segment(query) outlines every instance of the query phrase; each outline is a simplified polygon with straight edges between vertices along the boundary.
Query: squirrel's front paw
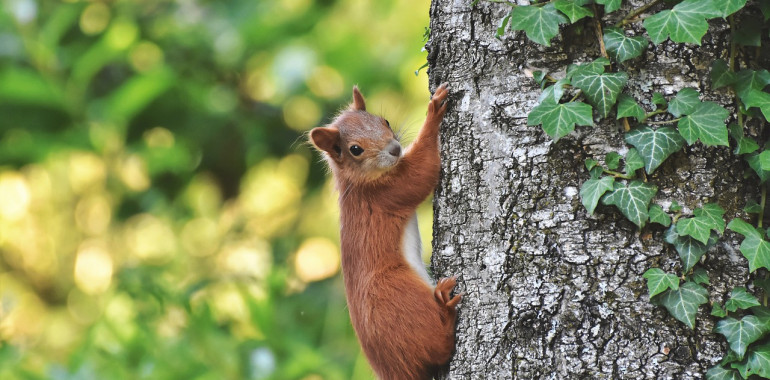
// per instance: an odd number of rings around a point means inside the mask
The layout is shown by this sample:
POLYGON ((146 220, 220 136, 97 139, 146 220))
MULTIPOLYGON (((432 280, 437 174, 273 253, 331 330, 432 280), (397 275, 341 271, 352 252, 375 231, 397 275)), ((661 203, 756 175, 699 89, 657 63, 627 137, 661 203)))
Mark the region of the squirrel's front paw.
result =
POLYGON ((456 295, 453 297, 450 296, 451 292, 456 284, 456 277, 452 276, 454 277, 443 278, 439 280, 434 292, 434 295, 437 300, 440 303, 444 305, 449 309, 453 310, 462 298, 461 294, 456 295))
POLYGON ((449 95, 448 83, 447 82, 441 84, 435 92, 429 104, 428 111, 428 117, 440 120, 442 119, 446 111, 447 104, 445 101, 449 95))

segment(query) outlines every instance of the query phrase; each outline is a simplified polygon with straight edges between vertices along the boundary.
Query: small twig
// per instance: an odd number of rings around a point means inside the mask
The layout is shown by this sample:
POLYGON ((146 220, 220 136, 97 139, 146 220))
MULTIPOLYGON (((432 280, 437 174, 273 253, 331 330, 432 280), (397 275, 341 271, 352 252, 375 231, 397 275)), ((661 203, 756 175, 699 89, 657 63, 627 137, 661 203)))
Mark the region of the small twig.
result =
POLYGON ((635 17, 644 12, 653 6, 662 1, 663 0, 655 0, 643 6, 638 8, 631 12, 619 22, 614 27, 621 27, 632 22, 635 17))
POLYGON ((667 108, 660 108, 648 113, 640 120, 640 123, 645 123, 647 119, 648 119, 653 116, 666 112, 667 108))
POLYGON ((767 187, 764 183, 761 187, 760 209, 760 212, 758 216, 757 225, 758 228, 762 228, 763 224, 763 218, 765 209, 766 201, 767 187))
POLYGON ((627 179, 632 179, 636 177, 634 175, 630 175, 607 169, 602 168, 603 172, 604 173, 612 176, 616 178, 627 179))
POLYGON ((627 117, 625 117, 623 118, 622 119, 625 133, 626 132, 630 131, 630 125, 627 117))
MULTIPOLYGON (((600 50, 602 56, 609 59, 609 56, 606 50, 605 45, 603 39, 603 32, 601 23, 599 19, 595 16, 594 21, 596 25, 595 29, 597 37, 599 42, 600 50)), ((598 12, 595 2, 592 6, 594 14, 598 16, 598 12)))
POLYGON ((681 120, 681 118, 676 118, 676 119, 661 121, 650 122, 646 122, 646 124, 651 125, 658 125, 673 124, 681 120))

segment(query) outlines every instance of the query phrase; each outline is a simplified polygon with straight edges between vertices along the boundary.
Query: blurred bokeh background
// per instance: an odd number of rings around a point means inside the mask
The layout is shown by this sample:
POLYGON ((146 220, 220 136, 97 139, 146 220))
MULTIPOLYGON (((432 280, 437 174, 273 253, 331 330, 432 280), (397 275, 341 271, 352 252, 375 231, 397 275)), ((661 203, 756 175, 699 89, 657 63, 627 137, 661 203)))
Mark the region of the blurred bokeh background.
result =
MULTIPOLYGON (((424 66, 427 54, 421 51, 428 22, 428 0, 135 0, 94 1, 0 0, 0 379, 373 379, 350 326, 339 270, 337 196, 321 160, 305 143, 305 131, 330 121, 337 110, 349 103, 351 85, 359 84, 370 108, 414 136, 423 119, 429 94, 424 66)), ((424 243, 430 243, 430 205, 419 209, 424 243)))

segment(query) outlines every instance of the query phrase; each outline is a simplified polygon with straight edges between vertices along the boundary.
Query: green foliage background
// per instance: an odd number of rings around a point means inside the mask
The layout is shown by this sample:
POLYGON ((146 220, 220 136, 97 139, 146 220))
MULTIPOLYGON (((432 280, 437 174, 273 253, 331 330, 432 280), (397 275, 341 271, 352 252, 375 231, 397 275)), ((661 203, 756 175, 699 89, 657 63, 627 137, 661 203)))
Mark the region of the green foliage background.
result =
MULTIPOLYGON (((371 108, 406 128, 419 128, 428 96, 426 73, 413 74, 425 61, 421 39, 428 22, 428 1, 294 0, 136 0, 94 1, 0 0, 0 357, 0 379, 362 379, 373 378, 350 327, 339 271, 336 195, 322 164, 305 143, 304 131, 328 121, 348 100, 352 84, 359 84, 371 108)), ((424 240, 429 234, 429 207, 423 207, 424 240)))

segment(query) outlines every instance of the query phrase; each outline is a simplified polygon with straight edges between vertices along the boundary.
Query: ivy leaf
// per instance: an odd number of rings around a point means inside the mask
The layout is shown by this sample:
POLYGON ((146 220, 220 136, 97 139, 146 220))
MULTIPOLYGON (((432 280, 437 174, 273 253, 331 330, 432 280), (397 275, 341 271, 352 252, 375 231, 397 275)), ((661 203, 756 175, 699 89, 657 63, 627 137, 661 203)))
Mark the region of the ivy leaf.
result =
POLYGON ((707 18, 716 17, 720 16, 722 12, 717 9, 711 2, 699 0, 687 0, 678 4, 672 9, 659 12, 644 21, 644 26, 654 44, 659 44, 670 37, 672 41, 679 43, 693 43, 699 45, 708 28, 707 18))
POLYGON ((738 355, 739 359, 743 358, 746 352, 747 347, 762 336, 763 332, 762 324, 756 316, 749 315, 744 317, 740 320, 730 317, 720 320, 716 325, 714 331, 725 336, 731 349, 738 355))
POLYGON ((763 26, 763 21, 756 18, 750 18, 752 17, 742 19, 732 37, 732 41, 740 45, 757 47, 761 46, 761 33, 763 26))
POLYGON ((766 120, 770 120, 770 93, 754 89, 748 91, 746 96, 742 98, 744 103, 747 108, 756 107, 760 109, 766 120))
POLYGON ((743 380, 743 377, 740 376, 738 372, 732 369, 727 369, 720 365, 716 365, 708 370, 706 373, 706 380, 743 380))
POLYGON ((644 162, 642 158, 635 147, 628 150, 625 159, 625 173, 632 176, 635 172, 637 170, 644 167, 644 162))
POLYGON ((699 306, 708 302, 708 293, 706 289, 699 285, 692 282, 685 282, 676 290, 670 290, 662 295, 661 303, 669 312, 673 316, 678 320, 684 323, 692 329, 694 329, 695 319, 699 306))
POLYGON ((705 269, 701 268, 697 268, 693 271, 691 279, 697 284, 704 284, 709 285, 710 283, 709 279, 708 274, 705 269))
POLYGON ((597 3, 602 4, 603 4, 605 9, 605 13, 609 13, 619 9, 621 5, 621 0, 596 0, 597 3))
POLYGON ((727 226, 727 228, 733 231, 742 235, 746 238, 752 237, 754 238, 761 239, 762 235, 750 224, 740 219, 735 218, 727 226))
POLYGON ((534 6, 518 6, 513 9, 511 13, 511 28, 515 30, 524 30, 528 38, 533 41, 542 45, 550 46, 550 40, 559 33, 559 25, 568 21, 566 17, 559 12, 551 2, 542 7, 534 6))
POLYGON ((698 218, 703 218, 708 220, 711 229, 717 230, 719 233, 723 233, 725 228, 725 223, 723 217, 725 211, 717 204, 713 203, 709 203, 704 205, 700 208, 694 210, 694 215, 698 218))
POLYGON ((693 112, 679 121, 677 125, 682 136, 691 146, 696 140, 700 139, 702 143, 708 146, 719 145, 729 145, 726 125, 724 120, 730 115, 728 111, 716 103, 712 102, 703 102, 698 104, 693 112))
POLYGON ((693 113, 700 102, 699 96, 700 94, 695 89, 689 88, 684 88, 678 92, 675 98, 669 103, 668 112, 678 118, 683 115, 687 115, 693 113))
POLYGON ((605 31, 603 38, 607 52, 615 59, 620 62, 639 57, 647 46, 648 42, 646 38, 642 36, 631 37, 627 37, 622 29, 611 27, 607 27, 605 31))
POLYGON ((598 165, 599 163, 598 161, 592 158, 586 158, 585 163, 586 169, 590 171, 592 169, 598 165))
POLYGON ((673 200, 669 208, 670 211, 673 212, 677 212, 681 211, 682 207, 676 200, 673 200))
POLYGON ((658 92, 654 92, 652 96, 652 103, 658 106, 664 107, 668 104, 665 98, 662 94, 658 92))
POLYGON ((637 102, 630 96, 625 94, 621 94, 618 96, 617 115, 617 119, 624 117, 634 117, 638 121, 642 120, 645 116, 645 112, 643 108, 637 104, 637 102))
POLYGON ((725 18, 731 14, 743 8, 748 0, 711 0, 717 6, 721 13, 719 16, 725 18))
POLYGON ((569 64, 566 73, 566 78, 571 79, 577 74, 584 74, 603 73, 606 65, 607 66, 612 63, 606 58, 602 57, 596 59, 591 62, 580 64, 569 64))
POLYGON ((766 182, 770 177, 770 171, 763 170, 761 166, 760 158, 760 154, 756 152, 745 156, 745 158, 750 167, 754 170, 760 179, 760 183, 766 182))
POLYGON ((502 20, 501 20, 496 31, 495 36, 498 40, 499 39, 504 35, 506 28, 511 18, 512 12, 511 10, 502 20))
POLYGON ((712 308, 711 315, 714 316, 721 318, 727 316, 727 313, 718 302, 716 302, 712 304, 712 308))
POLYGON ((582 126, 589 126, 593 124, 592 113, 591 107, 587 104, 580 102, 572 102, 560 104, 550 100, 545 100, 533 109, 528 116, 528 125, 532 126, 542 124, 545 132, 555 141, 568 134, 574 130, 576 124, 582 126))
POLYGON ((625 72, 609 73, 604 73, 604 67, 602 66, 600 71, 596 70, 592 71, 581 70, 573 74, 572 81, 573 85, 579 88, 584 92, 590 103, 594 105, 602 118, 608 115, 612 106, 616 103, 618 96, 628 80, 628 76, 625 72))
POLYGON ((764 16, 764 20, 766 21, 770 19, 770 1, 765 0, 759 2, 759 6, 764 16))
POLYGON ((766 344, 752 348, 748 355, 748 359, 745 365, 740 364, 736 366, 739 370, 742 377, 748 378, 753 375, 757 375, 763 378, 770 378, 770 344, 766 344))
POLYGON ((682 148, 684 141, 680 134, 672 127, 665 127, 654 129, 648 126, 642 126, 626 133, 625 138, 626 142, 634 146, 644 161, 646 172, 650 174, 668 157, 682 148))
POLYGON ((751 153, 759 149, 758 145, 754 139, 750 137, 744 136, 743 129, 741 126, 735 123, 731 123, 728 127, 728 131, 730 136, 738 143, 734 151, 735 155, 739 155, 751 153))
POLYGON ((758 214, 762 212, 763 208, 754 200, 749 200, 746 205, 743 209, 744 212, 751 214, 758 214))
POLYGON ((570 23, 574 23, 579 20, 585 17, 589 17, 593 16, 593 12, 589 9, 582 6, 586 4, 586 0, 556 0, 554 4, 555 8, 562 12, 570 19, 570 23))
POLYGON ((740 309, 748 309, 757 306, 761 305, 757 298, 753 295, 747 292, 746 288, 742 287, 737 287, 732 290, 730 298, 725 304, 725 309, 730 312, 734 312, 740 309))
POLYGON ((752 90, 761 90, 769 84, 770 84, 770 72, 767 70, 755 70, 745 69, 740 71, 736 75, 736 80, 733 86, 740 98, 746 103, 744 99, 749 93, 752 90))
POLYGON ((666 227, 669 227, 671 223, 671 218, 668 214, 663 211, 662 207, 656 204, 650 205, 649 211, 650 223, 657 223, 662 225, 666 227))
POLYGON ((658 268, 650 268, 643 274, 643 278, 647 279, 647 285, 650 298, 669 289, 677 290, 679 287, 679 279, 676 275, 667 273, 658 268))
POLYGON ((606 155, 605 159, 605 163, 608 169, 611 170, 615 170, 619 167, 620 163, 620 160, 621 156, 616 152, 611 152, 606 155))
POLYGON ((681 236, 677 233, 675 224, 673 225, 664 233, 664 238, 667 243, 672 244, 677 251, 682 261, 683 272, 689 271, 692 267, 698 263, 701 258, 708 250, 717 241, 716 236, 712 235, 708 242, 704 244, 689 236, 681 236))
POLYGON ((714 89, 723 87, 735 83, 736 79, 736 73, 730 70, 728 64, 722 59, 717 59, 712 63, 711 78, 711 82, 714 89))
POLYGON ((631 182, 626 187, 616 182, 613 190, 602 197, 602 203, 609 205, 615 205, 627 219, 635 224, 640 228, 644 226, 648 219, 648 206, 657 191, 657 187, 648 183, 636 180, 631 182))
POLYGON ((593 214, 599 200, 604 193, 613 189, 614 178, 610 176, 606 176, 599 179, 588 179, 582 186, 580 192, 582 204, 585 206, 589 214, 593 214))

